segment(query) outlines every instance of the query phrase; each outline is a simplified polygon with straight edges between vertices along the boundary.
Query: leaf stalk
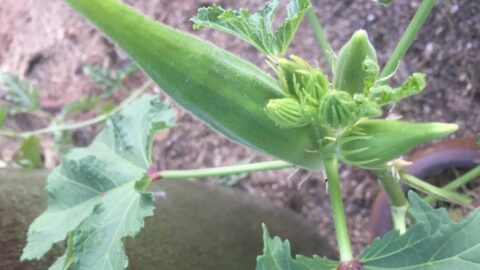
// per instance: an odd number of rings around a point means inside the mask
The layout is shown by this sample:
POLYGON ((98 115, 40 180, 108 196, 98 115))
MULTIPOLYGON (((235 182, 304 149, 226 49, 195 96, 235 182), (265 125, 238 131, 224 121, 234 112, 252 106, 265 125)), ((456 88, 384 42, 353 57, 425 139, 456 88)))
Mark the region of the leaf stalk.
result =
POLYGON ((331 47, 325 32, 321 24, 319 19, 315 13, 313 3, 311 3, 312 6, 308 9, 306 14, 309 22, 314 33, 315 37, 322 52, 329 67, 331 71, 333 71, 334 65, 334 56, 333 51, 331 47))
MULTIPOLYGON (((469 183, 479 177, 480 177, 480 165, 473 169, 454 180, 440 188, 447 191, 453 191, 469 183)), ((425 196, 424 200, 429 203, 432 204, 436 202, 438 200, 433 196, 430 195, 426 197, 425 196)))
POLYGON ((409 206, 409 204, 404 192, 399 181, 393 177, 391 173, 387 171, 378 174, 378 180, 380 184, 388 196, 390 200, 390 204, 394 228, 400 232, 402 235, 406 230, 407 211, 409 206))
POLYGON ((423 180, 418 178, 403 171, 401 171, 400 174, 401 179, 414 188, 429 195, 436 197, 438 199, 446 201, 464 206, 469 207, 473 201, 473 199, 455 192, 442 189, 431 184, 423 180))
POLYGON ((162 179, 163 180, 168 180, 187 179, 230 175, 243 173, 264 171, 285 169, 294 167, 294 165, 290 163, 283 161, 278 160, 274 161, 261 162, 255 163, 221 167, 200 169, 188 170, 166 170, 154 172, 148 175, 155 181, 162 179))
POLYGON ((385 66, 380 74, 380 78, 384 78, 390 76, 397 68, 400 62, 403 58, 417 36, 436 3, 436 0, 422 0, 418 8, 416 13, 412 19, 408 26, 391 55, 385 66))

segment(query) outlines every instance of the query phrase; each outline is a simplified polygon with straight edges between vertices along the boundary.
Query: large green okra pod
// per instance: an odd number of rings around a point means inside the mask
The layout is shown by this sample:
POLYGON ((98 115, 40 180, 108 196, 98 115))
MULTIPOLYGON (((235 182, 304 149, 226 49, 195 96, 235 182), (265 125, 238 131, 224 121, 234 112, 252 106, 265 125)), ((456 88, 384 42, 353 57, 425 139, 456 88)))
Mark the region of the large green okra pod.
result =
POLYGON ((309 169, 320 169, 321 159, 316 152, 318 146, 316 137, 309 126, 292 129, 281 129, 270 120, 263 109, 269 100, 282 97, 282 90, 273 78, 252 64, 210 43, 164 25, 156 23, 116 0, 67 0, 71 5, 84 15, 128 53, 147 74, 166 92, 182 106, 215 129, 236 141, 255 149, 309 169))

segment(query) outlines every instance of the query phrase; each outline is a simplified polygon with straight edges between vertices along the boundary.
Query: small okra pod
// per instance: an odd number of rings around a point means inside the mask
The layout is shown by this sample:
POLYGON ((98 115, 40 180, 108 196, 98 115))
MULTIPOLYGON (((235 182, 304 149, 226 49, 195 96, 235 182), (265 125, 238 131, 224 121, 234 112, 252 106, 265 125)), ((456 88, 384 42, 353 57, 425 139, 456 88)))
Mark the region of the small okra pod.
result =
POLYGON ((401 156, 408 151, 420 144, 428 141, 446 136, 457 130, 458 126, 454 124, 436 123, 413 123, 394 120, 372 120, 362 119, 350 128, 346 129, 338 138, 336 147, 338 155, 342 161, 348 164, 369 169, 374 169, 383 167, 390 161, 401 156))
POLYGON ((365 69, 365 61, 371 65, 377 63, 376 50, 370 42, 366 31, 362 30, 359 30, 354 33, 352 37, 341 49, 338 55, 334 69, 333 83, 334 89, 345 91, 351 94, 362 93, 365 87, 365 82, 371 75, 369 71, 365 69))

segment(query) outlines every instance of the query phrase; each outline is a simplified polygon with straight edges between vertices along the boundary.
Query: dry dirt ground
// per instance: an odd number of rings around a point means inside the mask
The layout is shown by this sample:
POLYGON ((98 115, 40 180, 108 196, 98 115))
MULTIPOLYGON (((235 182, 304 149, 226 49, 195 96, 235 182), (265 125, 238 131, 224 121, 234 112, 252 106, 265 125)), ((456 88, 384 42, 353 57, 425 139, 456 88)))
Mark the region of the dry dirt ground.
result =
MULTIPOLYGON (((0 7, 0 71, 8 71, 33 81, 40 86, 43 106, 54 106, 77 99, 81 96, 98 90, 81 72, 82 66, 89 64, 113 67, 121 65, 127 57, 88 23, 68 7, 63 0, 2 0, 0 7)), ((400 66, 394 82, 398 83, 412 72, 423 71, 428 75, 428 86, 424 93, 392 108, 391 115, 401 115, 404 119, 455 122, 462 127, 455 136, 470 136, 477 132, 480 122, 480 0, 441 0, 437 5, 419 37, 400 66)), ((356 29, 363 28, 367 30, 378 52, 380 62, 384 63, 417 7, 420 0, 396 0, 394 5, 387 8, 377 5, 370 0, 315 0, 316 10, 327 31, 336 51, 356 29)), ((207 167, 233 164, 246 158, 252 158, 256 161, 269 159, 228 140, 178 108, 178 126, 168 132, 155 148, 155 159, 160 168, 178 169, 207 167)), ((259 173, 250 175, 236 186, 240 190, 268 198, 303 215, 334 243, 329 207, 322 176, 301 171, 286 170, 279 172, 259 173)), ((359 252, 369 241, 368 230, 370 209, 374 196, 379 189, 375 180, 370 174, 355 169, 343 168, 342 172, 345 203, 355 251, 359 252)), ((130 3, 157 20, 185 31, 193 32, 189 18, 195 15, 197 8, 214 3, 227 7, 257 7, 264 1, 260 0, 239 1, 225 0, 217 1, 131 0, 130 3)), ((202 30, 196 34, 265 68, 264 59, 255 49, 243 42, 215 31, 202 30)), ((306 21, 302 25, 289 52, 301 56, 310 62, 325 67, 319 50, 306 21)), ((2 138, 1 143, 0 159, 7 159, 15 146, 14 141, 2 138)), ((88 140, 93 137, 95 130, 85 129, 82 134, 88 140)), ((30 120, 21 117, 19 121, 30 120)))

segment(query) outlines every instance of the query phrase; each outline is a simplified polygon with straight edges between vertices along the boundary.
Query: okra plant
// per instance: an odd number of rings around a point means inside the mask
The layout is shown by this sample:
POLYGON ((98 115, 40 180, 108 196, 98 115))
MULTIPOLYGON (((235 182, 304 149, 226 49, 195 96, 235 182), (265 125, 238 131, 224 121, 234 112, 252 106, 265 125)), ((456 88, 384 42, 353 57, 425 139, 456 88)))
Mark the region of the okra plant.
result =
MULTIPOLYGON (((271 0, 255 12, 245 9, 233 10, 214 5, 200 9, 192 20, 194 29, 213 28, 241 38, 262 52, 274 76, 246 61, 210 43, 151 20, 117 0, 68 0, 67 2, 92 22, 130 55, 140 68, 171 97, 187 110, 219 132, 244 145, 279 159, 271 162, 189 171, 160 170, 152 165, 151 151, 154 134, 159 130, 173 126, 173 112, 151 95, 146 95, 133 102, 120 113, 108 120, 106 126, 89 147, 71 150, 48 178, 47 190, 49 201, 48 209, 31 224, 22 260, 41 258, 55 243, 66 239, 67 246, 64 254, 50 269, 125 269, 129 264, 123 246, 123 238, 137 235, 143 226, 145 217, 153 214, 152 195, 147 191, 152 182, 292 167, 296 166, 315 172, 323 172, 328 180, 328 190, 338 245, 339 258, 291 256, 289 241, 270 236, 264 225, 264 253, 257 258, 257 270, 388 269, 480 269, 480 210, 475 210, 460 223, 449 220, 445 210, 433 208, 413 191, 406 196, 400 186, 401 181, 438 200, 444 200, 469 207, 473 200, 450 189, 443 189, 426 183, 403 171, 409 162, 402 159, 402 155, 422 143, 446 136, 457 130, 456 124, 434 123, 414 123, 392 119, 382 119, 384 107, 421 92, 427 83, 423 73, 413 73, 400 85, 390 85, 390 79, 435 4, 435 0, 422 0, 417 12, 387 63, 383 66, 378 62, 375 49, 364 30, 358 30, 337 53, 332 50, 308 0, 288 0, 287 16, 277 29, 271 29, 280 0, 271 0), (352 252, 343 204, 338 166, 339 162, 374 172, 390 197, 394 228, 389 234, 375 241, 356 257, 352 252), (308 17, 333 76, 329 78, 320 68, 297 56, 286 56, 286 52, 304 16, 308 17)), ((378 1, 385 5, 393 1, 378 1)))

